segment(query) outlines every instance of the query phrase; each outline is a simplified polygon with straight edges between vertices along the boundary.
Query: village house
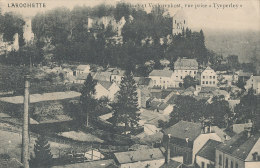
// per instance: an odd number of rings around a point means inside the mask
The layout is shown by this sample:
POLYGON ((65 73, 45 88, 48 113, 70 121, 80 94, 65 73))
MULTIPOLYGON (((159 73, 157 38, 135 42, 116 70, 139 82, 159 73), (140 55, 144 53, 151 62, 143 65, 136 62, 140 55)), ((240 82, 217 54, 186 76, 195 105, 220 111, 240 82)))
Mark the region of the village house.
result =
POLYGON ((125 70, 116 69, 112 71, 111 78, 111 82, 116 82, 114 83, 120 84, 122 80, 125 73, 125 70))
POLYGON ((149 78, 152 79, 153 83, 153 87, 159 87, 165 89, 170 88, 168 87, 173 87, 173 81, 174 83, 173 75, 173 71, 169 70, 154 70, 149 74, 149 78))
POLYGON ((120 89, 116 83, 107 81, 98 81, 96 87, 95 86, 96 91, 95 96, 96 99, 100 99, 102 97, 106 97, 111 101, 113 101, 115 97, 115 95, 120 89))
POLYGON ((215 71, 211 68, 208 66, 201 74, 201 86, 204 87, 217 87, 217 83, 218 83, 217 79, 217 75, 215 71))
POLYGON ((236 74, 238 74, 238 78, 244 82, 245 82, 254 74, 250 72, 245 72, 241 70, 239 71, 237 71, 236 74))
POLYGON ((151 149, 147 149, 132 151, 122 152, 114 153, 114 155, 115 161, 118 166, 118 168, 148 168, 146 167, 153 168, 157 168, 161 166, 165 163, 165 155, 164 157, 165 149, 163 148, 153 148, 151 149))
POLYGON ((258 132, 254 132, 253 134, 251 127, 248 127, 242 132, 236 135, 229 140, 218 146, 216 148, 215 168, 255 168, 260 167, 260 133, 258 132))
POLYGON ((247 81, 245 86, 244 86, 247 91, 252 88, 254 92, 254 94, 259 95, 260 93, 260 76, 251 76, 247 81))
POLYGON ((107 81, 111 82, 111 78, 112 72, 108 71, 103 71, 105 72, 100 71, 102 72, 97 72, 93 75, 93 79, 100 81, 107 81))
POLYGON ((182 58, 184 59, 179 58, 174 64, 174 87, 179 87, 180 83, 183 83, 183 79, 188 75, 194 78, 196 78, 198 71, 198 61, 197 63, 196 59, 190 59, 182 58))
POLYGON ((221 142, 210 139, 209 139, 206 144, 202 147, 196 155, 196 160, 195 158, 196 165, 200 168, 214 168, 215 166, 215 154, 216 148, 221 142))
POLYGON ((74 72, 73 71, 73 76, 77 76, 82 74, 86 74, 90 73, 90 65, 78 65, 74 72))
POLYGON ((229 138, 229 136, 224 133, 221 129, 216 126, 211 126, 210 124, 204 123, 196 123, 185 121, 181 121, 176 124, 170 127, 163 130, 164 135, 163 140, 163 144, 165 147, 165 141, 166 143, 167 139, 169 133, 171 136, 170 146, 171 150, 171 158, 174 160, 178 161, 187 165, 194 164, 195 158, 195 156, 199 151, 206 143, 209 139, 211 139, 217 141, 222 142, 229 138))

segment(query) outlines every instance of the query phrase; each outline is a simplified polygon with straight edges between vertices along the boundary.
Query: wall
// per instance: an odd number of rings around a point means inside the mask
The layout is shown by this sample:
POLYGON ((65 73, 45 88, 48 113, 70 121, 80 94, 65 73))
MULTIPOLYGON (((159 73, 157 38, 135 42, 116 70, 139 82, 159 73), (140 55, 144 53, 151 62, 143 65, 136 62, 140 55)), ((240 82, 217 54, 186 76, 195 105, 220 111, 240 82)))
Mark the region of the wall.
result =
POLYGON ((219 141, 221 142, 221 138, 215 133, 209 133, 207 134, 201 134, 194 140, 193 149, 192 163, 194 163, 195 157, 195 156, 200 149, 204 146, 209 139, 210 139, 214 140, 219 141))
POLYGON ((214 162, 210 161, 211 160, 205 159, 205 158, 200 156, 196 156, 196 162, 199 167, 200 168, 202 168, 202 162, 204 162, 205 166, 204 164, 204 168, 214 168, 213 164, 214 166, 214 162), (210 166, 211 167, 207 167, 208 163, 210 166))
POLYGON ((260 166, 260 161, 256 162, 245 162, 245 168, 259 168, 260 166))
POLYGON ((246 161, 253 161, 253 155, 252 154, 256 152, 257 152, 259 156, 260 152, 260 139, 258 139, 258 140, 255 144, 254 146, 249 153, 247 159, 246 157, 246 161))
POLYGON ((227 157, 228 159, 228 167, 230 168, 231 164, 231 161, 233 161, 233 167, 236 168, 236 164, 238 164, 238 168, 245 168, 245 166, 244 161, 238 159, 222 152, 218 150, 216 150, 215 168, 225 168, 226 160, 227 157), (219 155, 223 156, 222 157, 222 162, 220 166, 219 162, 219 155))
POLYGON ((102 97, 103 96, 108 96, 109 94, 108 90, 106 90, 103 86, 98 83, 95 88, 96 90, 95 98, 98 99, 102 97))

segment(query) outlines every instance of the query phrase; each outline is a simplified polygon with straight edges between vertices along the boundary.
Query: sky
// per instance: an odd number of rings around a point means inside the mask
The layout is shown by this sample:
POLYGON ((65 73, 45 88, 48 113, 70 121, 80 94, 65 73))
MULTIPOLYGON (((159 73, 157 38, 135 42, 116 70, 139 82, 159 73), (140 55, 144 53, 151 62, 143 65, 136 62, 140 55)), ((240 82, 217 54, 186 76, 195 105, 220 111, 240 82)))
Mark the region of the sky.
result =
MULTIPOLYGON (((174 15, 178 10, 182 10, 185 12, 189 27, 195 30, 206 29, 222 31, 223 30, 243 30, 260 31, 260 0, 124 0, 124 2, 135 4, 139 4, 146 5, 145 10, 150 11, 151 9, 150 5, 171 5, 173 6, 168 8, 170 15, 174 15), (223 5, 238 5, 238 8, 232 7, 228 7, 223 10, 223 5), (199 5, 203 4, 203 6, 208 5, 205 7, 195 8, 194 4, 199 5), (190 7, 186 6, 190 4, 190 7)), ((100 4, 115 5, 120 0, 0 0, 0 5, 3 12, 7 12, 12 11, 20 14, 24 16, 34 16, 38 12, 44 12, 57 7, 66 7, 72 10, 74 6, 81 6, 83 5, 92 7, 100 4), (46 8, 10 8, 11 3, 33 3, 31 2, 46 3, 46 8)))

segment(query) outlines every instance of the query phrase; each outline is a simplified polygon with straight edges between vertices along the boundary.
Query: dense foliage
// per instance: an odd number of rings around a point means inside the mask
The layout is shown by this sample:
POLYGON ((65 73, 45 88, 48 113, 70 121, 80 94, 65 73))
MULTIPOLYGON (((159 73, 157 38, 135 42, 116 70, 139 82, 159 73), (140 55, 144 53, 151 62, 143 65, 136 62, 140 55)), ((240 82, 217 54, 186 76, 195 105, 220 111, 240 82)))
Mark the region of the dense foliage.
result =
POLYGON ((134 129, 134 127, 138 126, 138 123, 140 114, 136 112, 138 112, 138 105, 137 90, 135 82, 133 78, 133 74, 130 72, 126 71, 126 72, 120 85, 120 90, 117 97, 118 101, 112 105, 113 111, 113 124, 116 126, 123 124, 125 128, 124 131, 125 133, 134 129))
POLYGON ((213 97, 211 101, 210 102, 202 99, 203 100, 197 100, 194 98, 190 96, 178 96, 175 102, 174 110, 173 111, 170 115, 170 121, 167 125, 172 125, 182 120, 194 122, 198 122, 203 120, 206 119, 210 121, 213 124, 220 127, 220 128, 224 128, 229 126, 233 115, 229 107, 229 105, 227 101, 222 97, 213 97))
POLYGON ((34 146, 34 155, 35 156, 31 157, 30 163, 30 167, 33 168, 50 168, 52 165, 52 156, 50 146, 44 135, 41 135, 37 138, 36 143, 34 146))
POLYGON ((90 73, 87 77, 86 82, 85 80, 84 85, 81 91, 80 102, 81 109, 76 113, 78 114, 77 118, 83 125, 85 122, 88 127, 89 119, 90 117, 94 115, 92 114, 95 113, 95 110, 97 106, 97 101, 94 97, 96 90, 95 91, 96 81, 94 81, 90 73))
POLYGON ((137 9, 133 8, 126 4, 120 3, 115 7, 101 5, 93 8, 83 7, 76 7, 71 11, 65 8, 58 8, 50 11, 44 14, 39 14, 34 17, 32 21, 32 29, 36 37, 37 47, 40 49, 44 48, 48 54, 41 52, 45 59, 51 52, 50 60, 63 62, 72 61, 78 61, 98 64, 104 66, 110 65, 120 67, 124 69, 129 68, 134 72, 147 74, 147 67, 144 66, 144 63, 151 60, 155 61, 157 68, 161 59, 166 58, 172 62, 176 60, 178 57, 197 58, 199 62, 207 62, 211 54, 207 50, 204 43, 204 35, 202 31, 198 32, 192 32, 189 28, 177 36, 171 36, 172 20, 165 10, 155 6, 149 14, 141 8, 137 9), (116 36, 117 32, 113 29, 113 25, 99 25, 94 28, 88 28, 89 22, 88 18, 95 19, 105 17, 109 18, 115 18, 117 24, 124 19, 125 23, 122 29, 122 43, 117 43, 117 39, 111 38, 116 36), (46 46, 49 46, 50 50, 46 49, 46 46))

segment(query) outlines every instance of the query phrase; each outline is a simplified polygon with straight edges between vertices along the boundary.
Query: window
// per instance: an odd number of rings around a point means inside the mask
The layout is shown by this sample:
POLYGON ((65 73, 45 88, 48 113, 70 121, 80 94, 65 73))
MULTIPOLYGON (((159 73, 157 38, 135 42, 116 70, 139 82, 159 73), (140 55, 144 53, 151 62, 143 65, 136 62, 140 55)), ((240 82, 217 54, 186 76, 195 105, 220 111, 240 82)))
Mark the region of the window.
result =
POLYGON ((222 155, 220 153, 219 158, 219 165, 222 165, 222 155))
POLYGON ((236 163, 236 168, 238 168, 238 163, 236 163))
POLYGON ((206 84, 208 84, 208 81, 206 81, 206 84))
POLYGON ((196 71, 194 71, 194 74, 196 74, 196 71))
POLYGON ((233 161, 231 161, 231 163, 230 167, 233 168, 233 161))
POLYGON ((203 79, 205 79, 205 76, 203 76, 203 79))
POLYGON ((154 80, 154 84, 156 84, 156 80, 154 80))
POLYGON ((213 79, 215 79, 215 76, 213 76, 213 79))
POLYGON ((211 80, 209 83, 210 84, 212 84, 211 80))
POLYGON ((228 158, 226 158, 226 161, 225 168, 228 168, 228 158))
POLYGON ((185 72, 187 72, 186 70, 185 72))
POLYGON ((201 168, 205 168, 205 163, 203 161, 201 164, 201 168))
POLYGON ((204 80, 202 83, 203 84, 205 84, 204 80))
POLYGON ((212 76, 210 76, 210 79, 212 79, 212 76))
POLYGON ((175 19, 175 23, 176 25, 176 21, 175 19))
POLYGON ((213 81, 213 84, 215 84, 215 81, 213 81))
POLYGON ((185 25, 185 21, 184 19, 184 23, 185 25))
POLYGON ((182 75, 180 78, 182 79, 182 75))

